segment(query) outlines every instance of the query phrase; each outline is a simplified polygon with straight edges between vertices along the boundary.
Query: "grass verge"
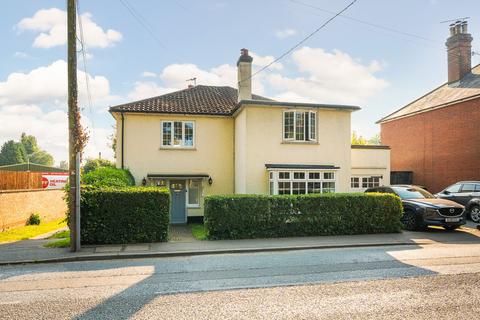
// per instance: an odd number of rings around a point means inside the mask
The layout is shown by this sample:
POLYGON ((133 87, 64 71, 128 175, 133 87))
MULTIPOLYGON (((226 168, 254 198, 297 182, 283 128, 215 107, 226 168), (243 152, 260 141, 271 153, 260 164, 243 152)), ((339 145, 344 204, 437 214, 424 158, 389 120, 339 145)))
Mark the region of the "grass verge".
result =
POLYGON ((193 224, 189 224, 192 234, 197 240, 206 240, 207 238, 206 231, 205 233, 204 225, 199 223, 195 223, 193 224))
POLYGON ((69 238, 70 236, 70 231, 68 230, 64 230, 59 232, 58 232, 52 235, 49 239, 58 239, 69 238))
POLYGON ((70 245, 70 238, 63 238, 65 239, 61 239, 50 242, 44 245, 44 247, 49 248, 62 248, 69 247, 70 245))
POLYGON ((67 226, 64 218, 46 223, 43 222, 39 225, 33 225, 21 227, 2 232, 0 232, 0 243, 13 242, 15 241, 26 240, 39 235, 50 232, 55 230, 67 226))

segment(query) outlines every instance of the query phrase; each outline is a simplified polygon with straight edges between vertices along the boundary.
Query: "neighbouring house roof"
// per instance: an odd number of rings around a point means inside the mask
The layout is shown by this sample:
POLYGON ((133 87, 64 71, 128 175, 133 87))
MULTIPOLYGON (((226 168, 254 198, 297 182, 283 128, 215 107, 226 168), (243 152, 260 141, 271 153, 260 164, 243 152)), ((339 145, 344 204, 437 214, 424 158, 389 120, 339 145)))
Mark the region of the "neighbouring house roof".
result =
POLYGON ((464 101, 473 99, 480 98, 480 65, 473 67, 470 73, 463 77, 460 81, 450 84, 446 83, 398 110, 377 121, 377 123, 381 123, 431 110, 444 107, 464 101))
MULTIPOLYGON (((150 113, 185 114, 224 115, 232 115, 238 105, 238 93, 237 89, 227 86, 212 86, 198 85, 194 87, 154 97, 111 107, 109 112, 127 112, 150 113)), ((252 94, 253 100, 274 101, 258 95, 252 94)))
POLYGON ((335 169, 339 169, 341 168, 333 165, 324 165, 304 164, 265 164, 266 169, 306 169, 306 170, 310 169, 314 169, 318 170, 321 169, 326 170, 331 169, 329 170, 335 169))
POLYGON ((239 109, 241 105, 248 105, 298 107, 319 108, 353 111, 361 109, 357 106, 307 103, 285 102, 280 102, 264 97, 258 95, 252 94, 252 100, 243 100, 238 104, 238 93, 237 89, 227 86, 213 86, 197 85, 197 86, 159 96, 110 107, 110 112, 154 113, 167 114, 189 114, 210 115, 231 116, 239 109))
POLYGON ((171 179, 176 178, 180 179, 193 178, 207 178, 210 176, 207 174, 203 173, 199 174, 195 173, 187 174, 182 173, 182 174, 159 173, 158 173, 148 173, 146 178, 166 178, 171 179))

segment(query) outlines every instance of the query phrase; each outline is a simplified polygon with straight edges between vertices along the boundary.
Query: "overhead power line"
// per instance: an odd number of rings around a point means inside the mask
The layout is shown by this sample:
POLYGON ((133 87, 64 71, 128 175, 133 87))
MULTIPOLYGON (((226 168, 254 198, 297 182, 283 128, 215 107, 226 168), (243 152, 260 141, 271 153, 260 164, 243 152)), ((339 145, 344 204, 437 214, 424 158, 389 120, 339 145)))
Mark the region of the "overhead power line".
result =
POLYGON ((137 11, 128 1, 129 0, 119 0, 120 2, 127 10, 132 16, 148 33, 161 47, 165 49, 167 48, 165 44, 158 38, 153 27, 152 26, 148 21, 148 20, 143 17, 140 12, 137 11))
MULTIPOLYGON (((346 15, 340 14, 339 16, 343 18, 376 28, 395 33, 414 38, 434 43, 437 41, 427 38, 423 36, 403 31, 386 26, 359 19, 346 15)), ((289 0, 293 3, 320 11, 331 14, 335 14, 335 12, 315 6, 310 4, 295 0, 289 0)))
POLYGON ((262 72, 288 55, 308 40, 318 32, 325 27, 336 18, 341 15, 341 14, 347 10, 357 2, 357 0, 354 0, 345 7, 343 9, 327 20, 325 22, 295 45, 266 65, 252 74, 249 78, 243 80, 240 82, 246 81, 251 79, 258 74, 262 72))

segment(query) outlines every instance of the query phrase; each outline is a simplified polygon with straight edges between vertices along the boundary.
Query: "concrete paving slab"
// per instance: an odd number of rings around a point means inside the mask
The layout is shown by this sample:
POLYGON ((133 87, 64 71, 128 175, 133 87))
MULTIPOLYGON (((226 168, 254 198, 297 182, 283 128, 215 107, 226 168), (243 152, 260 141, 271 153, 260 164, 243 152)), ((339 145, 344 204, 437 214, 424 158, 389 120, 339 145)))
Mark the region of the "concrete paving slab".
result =
POLYGON ((150 250, 150 245, 148 244, 141 244, 139 245, 129 245, 125 246, 124 251, 125 252, 133 252, 142 251, 146 251, 150 250))

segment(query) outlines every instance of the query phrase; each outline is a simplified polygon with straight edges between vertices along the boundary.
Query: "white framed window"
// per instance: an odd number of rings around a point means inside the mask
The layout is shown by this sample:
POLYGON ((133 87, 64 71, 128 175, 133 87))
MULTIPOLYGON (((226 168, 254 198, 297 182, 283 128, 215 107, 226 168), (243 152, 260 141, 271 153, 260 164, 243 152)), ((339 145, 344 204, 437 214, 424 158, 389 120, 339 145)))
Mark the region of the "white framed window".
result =
POLYGON ((192 121, 161 121, 161 135, 162 147, 183 148, 193 148, 195 143, 195 123, 192 121))
POLYGON ((286 141, 316 141, 316 112, 312 111, 292 111, 288 110, 283 112, 283 139, 286 141))
POLYGON ((189 180, 187 186, 187 206, 190 207, 200 207, 201 187, 201 180, 189 180))
POLYGON ((336 192, 336 182, 335 178, 336 176, 334 171, 319 171, 315 170, 301 171, 296 170, 294 171, 269 171, 269 190, 271 195, 296 194, 306 194, 325 193, 336 192))
POLYGON ((355 191, 362 191, 368 188, 377 187, 381 186, 382 184, 382 177, 380 176, 362 176, 358 175, 360 176, 352 176, 351 179, 351 189, 355 191))

